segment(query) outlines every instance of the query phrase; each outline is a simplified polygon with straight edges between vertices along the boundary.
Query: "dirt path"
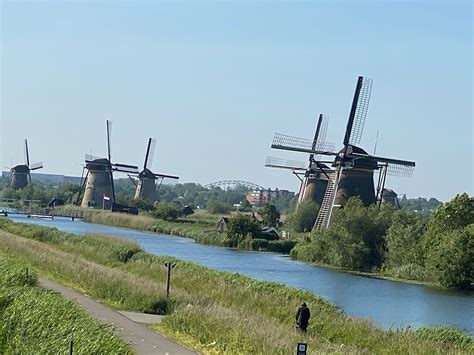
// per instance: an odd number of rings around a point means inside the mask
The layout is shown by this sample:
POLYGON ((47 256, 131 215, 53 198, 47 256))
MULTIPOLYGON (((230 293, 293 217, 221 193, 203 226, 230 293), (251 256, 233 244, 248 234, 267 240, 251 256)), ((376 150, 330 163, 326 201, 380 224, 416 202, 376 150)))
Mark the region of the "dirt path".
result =
POLYGON ((50 289, 59 293, 65 298, 75 300, 78 304, 95 318, 103 323, 113 325, 119 336, 127 342, 130 342, 130 347, 138 354, 161 354, 165 355, 182 354, 196 354, 196 353, 149 329, 142 324, 136 323, 123 315, 84 295, 55 282, 45 278, 39 277, 39 284, 44 288, 50 289))

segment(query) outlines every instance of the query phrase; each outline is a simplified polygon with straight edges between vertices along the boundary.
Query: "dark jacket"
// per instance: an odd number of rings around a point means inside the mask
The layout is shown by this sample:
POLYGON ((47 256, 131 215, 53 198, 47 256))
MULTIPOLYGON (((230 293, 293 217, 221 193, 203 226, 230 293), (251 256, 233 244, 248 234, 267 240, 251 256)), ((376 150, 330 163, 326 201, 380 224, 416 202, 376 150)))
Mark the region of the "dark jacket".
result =
POLYGON ((307 328, 310 316, 310 312, 309 308, 305 305, 301 305, 303 306, 300 306, 296 314, 296 321, 300 328, 305 329, 307 328))

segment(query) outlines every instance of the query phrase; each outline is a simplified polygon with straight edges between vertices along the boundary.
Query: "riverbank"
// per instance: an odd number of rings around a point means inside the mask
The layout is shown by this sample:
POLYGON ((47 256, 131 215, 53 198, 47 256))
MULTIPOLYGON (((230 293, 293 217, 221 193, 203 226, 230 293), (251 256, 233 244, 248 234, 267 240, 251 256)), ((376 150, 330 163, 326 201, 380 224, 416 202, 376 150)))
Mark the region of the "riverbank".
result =
MULTIPOLYGON (((215 230, 218 217, 206 214, 198 214, 179 219, 176 221, 165 221, 157 219, 151 216, 143 215, 136 216, 132 215, 113 213, 106 211, 87 209, 74 206, 66 206, 59 209, 62 213, 76 213, 80 210, 84 215, 83 221, 91 223, 151 232, 168 235, 180 236, 192 239, 199 243, 209 245, 214 245, 224 247, 230 247, 227 240, 225 233, 220 233, 215 230)), ((440 289, 447 289, 432 281, 421 280, 414 278, 408 278, 398 277, 386 271, 373 272, 349 269, 321 263, 314 262, 303 257, 299 257, 298 253, 289 253, 296 246, 305 244, 304 238, 305 234, 300 233, 291 239, 292 245, 280 246, 288 241, 270 242, 270 248, 263 249, 259 248, 253 249, 251 243, 245 243, 238 249, 257 251, 270 251, 285 254, 289 254, 292 259, 301 261, 321 267, 361 276, 412 284, 424 285, 440 289)))
POLYGON ((0 248, 25 260, 38 270, 64 282, 118 308, 140 311, 147 310, 167 314, 162 326, 179 338, 186 338, 205 352, 247 353, 293 353, 296 342, 303 340, 308 342, 310 350, 326 352, 383 352, 400 353, 404 352, 425 353, 468 352, 472 350, 472 338, 458 331, 426 329, 415 331, 405 329, 384 331, 367 322, 349 317, 333 306, 311 293, 293 289, 269 282, 258 281, 236 274, 215 271, 189 262, 173 259, 176 266, 172 272, 171 300, 166 300, 164 286, 166 275, 165 262, 169 262, 170 258, 154 256, 144 252, 134 243, 115 238, 93 235, 84 236, 66 233, 49 228, 2 221, 2 241, 0 248), (310 304, 315 317, 305 338, 295 332, 293 314, 302 299, 310 304))

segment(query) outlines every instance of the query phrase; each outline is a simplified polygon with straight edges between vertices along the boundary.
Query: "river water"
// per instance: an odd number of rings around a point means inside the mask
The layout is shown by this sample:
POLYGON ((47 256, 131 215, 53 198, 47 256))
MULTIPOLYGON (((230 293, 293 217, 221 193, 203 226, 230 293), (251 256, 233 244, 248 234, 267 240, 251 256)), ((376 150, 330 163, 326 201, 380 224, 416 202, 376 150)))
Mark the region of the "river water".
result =
POLYGON ((33 223, 57 228, 64 231, 80 234, 90 232, 103 233, 136 240, 147 252, 158 255, 169 255, 201 264, 221 271, 236 272, 258 279, 274 281, 296 288, 308 290, 326 299, 339 307, 352 316, 369 319, 375 324, 384 328, 412 327, 446 325, 458 328, 474 335, 474 293, 452 292, 431 287, 364 277, 315 266, 292 260, 284 255, 273 253, 249 252, 199 244, 188 238, 165 236, 157 234, 93 224, 62 218, 55 218, 54 221, 37 219, 28 219, 24 216, 10 215, 15 222, 33 223))

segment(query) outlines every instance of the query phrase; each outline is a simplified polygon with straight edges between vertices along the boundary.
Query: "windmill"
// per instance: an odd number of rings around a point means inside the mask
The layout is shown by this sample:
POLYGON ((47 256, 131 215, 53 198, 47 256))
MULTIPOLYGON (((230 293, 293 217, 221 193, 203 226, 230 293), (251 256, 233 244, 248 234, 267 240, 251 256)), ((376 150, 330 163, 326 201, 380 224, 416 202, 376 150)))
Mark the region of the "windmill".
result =
POLYGON ((328 228, 334 208, 342 207, 351 196, 359 196, 365 205, 383 201, 383 193, 387 175, 403 176, 410 177, 415 167, 415 162, 382 157, 371 155, 356 145, 360 143, 366 117, 372 89, 372 79, 359 76, 357 82, 355 92, 343 141, 343 148, 337 152, 324 149, 313 148, 311 140, 288 136, 276 133, 271 148, 324 155, 336 156, 331 166, 335 169, 328 183, 314 228, 328 228), (377 188, 375 188, 373 178, 375 169, 379 171, 377 188))
POLYGON ((31 184, 31 171, 36 170, 43 168, 43 164, 42 162, 30 164, 28 144, 27 139, 25 139, 25 146, 24 150, 25 158, 25 164, 20 164, 15 166, 11 168, 10 172, 11 184, 11 188, 15 190, 21 189, 25 187, 29 184, 31 184))
MULTIPOLYGON (((298 197, 298 204, 304 201, 310 200, 314 201, 320 205, 322 201, 329 177, 329 174, 333 171, 327 165, 312 153, 310 153, 308 164, 300 161, 284 160, 279 158, 267 157, 265 167, 287 169, 292 170, 293 174, 300 180, 300 187, 298 197)), ((335 144, 325 142, 328 121, 327 117, 320 113, 317 125, 311 148, 320 150, 325 149, 334 150, 335 144)))
POLYGON ((152 138, 149 138, 146 151, 143 169, 138 175, 138 183, 132 180, 136 186, 136 189, 134 197, 135 200, 140 199, 144 199, 153 203, 156 199, 157 191, 161 185, 164 178, 175 179, 179 179, 178 176, 169 175, 153 173, 151 170, 155 147, 156 147, 156 139, 152 138), (158 188, 157 185, 157 181, 159 181, 158 188))
POLYGON ((96 157, 86 154, 85 159, 87 173, 81 184, 81 190, 80 195, 83 195, 81 203, 81 207, 97 207, 105 209, 112 209, 116 203, 113 176, 113 172, 138 173, 138 167, 136 166, 118 163, 112 163, 111 154, 111 136, 112 122, 107 119, 107 158, 100 157, 96 157))

